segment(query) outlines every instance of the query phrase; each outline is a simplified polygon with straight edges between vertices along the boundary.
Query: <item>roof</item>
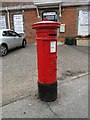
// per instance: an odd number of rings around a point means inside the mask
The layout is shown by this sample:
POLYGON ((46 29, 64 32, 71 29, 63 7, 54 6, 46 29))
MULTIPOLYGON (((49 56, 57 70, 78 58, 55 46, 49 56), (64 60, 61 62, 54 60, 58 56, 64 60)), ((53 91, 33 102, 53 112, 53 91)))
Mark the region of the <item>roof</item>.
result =
POLYGON ((32 9, 36 8, 36 6, 43 8, 45 8, 49 6, 50 8, 50 6, 53 7, 58 7, 59 4, 62 4, 62 6, 70 6, 85 5, 89 5, 90 4, 89 0, 52 0, 46 1, 48 0, 42 0, 42 2, 39 2, 39 0, 19 0, 19 3, 18 0, 0 0, 2 3, 2 7, 0 7, 0 10, 6 10, 6 6, 8 9, 9 10, 13 10, 22 9, 20 10, 27 9, 32 9), (20 2, 21 1, 23 2, 20 2))
POLYGON ((7 31, 14 31, 11 29, 0 29, 0 32, 7 31))
POLYGON ((38 6, 52 5, 56 5, 62 3, 62 6, 70 6, 83 5, 89 5, 89 0, 59 0, 53 1, 54 0, 47 2, 37 2, 37 0, 34 4, 38 6))
MULTIPOLYGON (((54 2, 61 1, 68 2, 72 2, 77 1, 75 2, 80 1, 85 1, 83 0, 41 0, 43 2, 54 2)), ((39 2, 40 2, 40 0, 32 0, 32 1, 36 2, 34 1, 39 2)), ((85 0, 88 1, 90 0, 85 0)))
POLYGON ((31 5, 33 3, 31 2, 2 2, 2 7, 5 7, 10 6, 8 7, 13 6, 17 6, 22 5, 20 6, 27 5, 31 5))
POLYGON ((0 7, 0 11, 7 10, 20 10, 29 9, 33 9, 37 7, 34 5, 17 5, 19 6, 14 6, 4 7, 0 7))

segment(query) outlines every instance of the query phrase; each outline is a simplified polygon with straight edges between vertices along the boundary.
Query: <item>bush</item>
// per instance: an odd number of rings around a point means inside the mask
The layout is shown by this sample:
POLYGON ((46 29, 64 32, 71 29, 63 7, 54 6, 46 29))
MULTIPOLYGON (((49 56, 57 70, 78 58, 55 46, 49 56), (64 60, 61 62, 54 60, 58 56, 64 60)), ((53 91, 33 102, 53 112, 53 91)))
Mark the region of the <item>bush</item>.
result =
POLYGON ((75 36, 75 38, 90 38, 90 34, 89 34, 85 36, 81 35, 75 36))
POLYGON ((87 37, 85 38, 90 38, 90 34, 85 36, 87 37))
POLYGON ((75 45, 75 37, 66 37, 65 42, 65 44, 70 45, 75 45))
POLYGON ((83 36, 79 35, 77 36, 74 37, 76 38, 83 38, 83 36))

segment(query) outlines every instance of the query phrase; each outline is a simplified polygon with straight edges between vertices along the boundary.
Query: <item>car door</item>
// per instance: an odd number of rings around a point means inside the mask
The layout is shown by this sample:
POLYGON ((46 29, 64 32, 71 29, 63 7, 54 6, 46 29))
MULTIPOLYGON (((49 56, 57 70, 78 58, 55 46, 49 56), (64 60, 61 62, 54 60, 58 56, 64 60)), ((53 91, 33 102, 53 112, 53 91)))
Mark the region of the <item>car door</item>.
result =
POLYGON ((21 37, 20 37, 18 33, 17 35, 17 33, 13 31, 9 31, 10 34, 12 38, 12 41, 13 47, 17 47, 21 46, 21 37))
POLYGON ((7 31, 3 31, 2 35, 3 37, 2 36, 2 41, 8 45, 8 49, 9 49, 13 48, 15 43, 11 41, 13 41, 13 36, 11 35, 9 30, 5 30, 7 31))

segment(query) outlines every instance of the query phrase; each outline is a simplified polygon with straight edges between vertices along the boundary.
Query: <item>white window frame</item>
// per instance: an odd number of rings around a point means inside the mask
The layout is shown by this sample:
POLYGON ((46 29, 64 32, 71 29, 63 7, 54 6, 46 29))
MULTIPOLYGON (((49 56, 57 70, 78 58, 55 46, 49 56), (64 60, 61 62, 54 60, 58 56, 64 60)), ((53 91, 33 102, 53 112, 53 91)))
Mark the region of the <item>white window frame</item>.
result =
POLYGON ((13 15, 14 28, 14 31, 20 33, 24 33, 23 18, 23 14, 17 14, 13 15))
POLYGON ((83 35, 84 36, 90 34, 89 31, 90 33, 89 29, 90 25, 89 23, 90 17, 90 10, 86 9, 88 10, 79 10, 78 23, 78 35, 83 35))
POLYGON ((0 29, 6 29, 6 16, 4 15, 0 15, 0 29))

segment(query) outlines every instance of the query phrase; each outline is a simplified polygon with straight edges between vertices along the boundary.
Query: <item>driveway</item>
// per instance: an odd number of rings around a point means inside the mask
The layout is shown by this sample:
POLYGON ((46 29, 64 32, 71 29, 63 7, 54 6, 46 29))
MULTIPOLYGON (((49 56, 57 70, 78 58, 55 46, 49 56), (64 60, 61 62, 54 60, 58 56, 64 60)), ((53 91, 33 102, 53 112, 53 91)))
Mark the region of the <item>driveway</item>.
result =
MULTIPOLYGON (((37 94, 37 78, 38 80, 37 73, 37 61, 36 50, 36 46, 33 42, 33 44, 29 45, 24 49, 21 48, 16 50, 10 51, 7 56, 6 56, 2 58, 0 56, 0 61, 2 61, 2 101, 3 105, 5 105, 12 102, 26 97, 32 95, 32 94, 36 96, 37 94)), ((57 74, 57 79, 59 83, 63 82, 66 80, 72 78, 70 77, 75 77, 82 74, 87 74, 88 70, 88 47, 82 47, 63 45, 58 45, 58 52, 57 69, 58 67, 57 74)))

